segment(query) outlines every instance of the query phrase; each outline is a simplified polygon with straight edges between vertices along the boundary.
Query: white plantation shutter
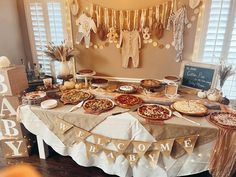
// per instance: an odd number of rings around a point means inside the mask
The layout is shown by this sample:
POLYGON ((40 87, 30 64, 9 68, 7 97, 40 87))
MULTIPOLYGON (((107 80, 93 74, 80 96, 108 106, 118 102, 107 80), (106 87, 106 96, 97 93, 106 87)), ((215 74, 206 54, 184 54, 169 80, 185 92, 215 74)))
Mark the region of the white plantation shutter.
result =
POLYGON ((31 46, 34 62, 42 64, 42 68, 45 73, 49 75, 53 75, 58 74, 53 71, 58 71, 58 66, 51 63, 48 57, 44 53, 46 43, 53 42, 56 44, 60 44, 64 39, 70 43, 72 38, 71 36, 70 19, 68 8, 68 0, 24 0, 25 10, 27 20, 27 24, 30 38, 31 46))
MULTIPOLYGON (((219 58, 223 58, 227 63, 232 64, 236 68, 236 15, 235 17, 236 11, 236 4, 235 0, 211 0, 210 11, 205 37, 203 39, 202 51, 200 53, 199 58, 202 58, 202 61, 208 63, 219 64, 219 58)), ((236 99, 236 77, 232 75, 226 82, 223 88, 224 95, 232 99, 236 99)))

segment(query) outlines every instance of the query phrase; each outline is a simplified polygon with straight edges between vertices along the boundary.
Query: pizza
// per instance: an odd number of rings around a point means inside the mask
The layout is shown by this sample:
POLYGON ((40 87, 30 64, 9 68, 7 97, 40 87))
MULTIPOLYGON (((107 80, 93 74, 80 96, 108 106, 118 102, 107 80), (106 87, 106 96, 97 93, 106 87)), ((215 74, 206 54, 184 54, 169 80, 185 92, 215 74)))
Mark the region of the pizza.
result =
POLYGON ((207 114, 208 112, 208 111, 207 107, 202 104, 198 103, 194 101, 188 101, 184 100, 186 101, 179 101, 175 102, 172 106, 175 110, 181 113, 192 116, 203 116, 207 114))
POLYGON ((74 90, 70 90, 62 94, 61 98, 60 100, 65 104, 77 104, 82 101, 84 101, 90 98, 91 96, 91 94, 83 91, 78 91, 80 90, 72 89, 74 90))
POLYGON ((139 107, 137 113, 138 111, 138 115, 148 120, 159 121, 163 121, 171 118, 172 113, 171 110, 166 107, 156 104, 143 104, 143 105, 139 107))
POLYGON ((114 106, 114 102, 109 99, 105 99, 106 98, 102 99, 97 99, 87 100, 83 105, 83 107, 86 113, 95 114, 99 114, 107 111, 112 109, 114 106))
POLYGON ((236 129, 236 114, 225 112, 215 112, 211 114, 208 118, 209 121, 218 126, 226 128, 235 129, 236 129))
POLYGON ((120 95, 115 98, 115 101, 117 105, 123 108, 129 109, 130 108, 136 105, 138 105, 142 103, 143 102, 141 98, 131 95, 125 94, 121 95, 120 95))

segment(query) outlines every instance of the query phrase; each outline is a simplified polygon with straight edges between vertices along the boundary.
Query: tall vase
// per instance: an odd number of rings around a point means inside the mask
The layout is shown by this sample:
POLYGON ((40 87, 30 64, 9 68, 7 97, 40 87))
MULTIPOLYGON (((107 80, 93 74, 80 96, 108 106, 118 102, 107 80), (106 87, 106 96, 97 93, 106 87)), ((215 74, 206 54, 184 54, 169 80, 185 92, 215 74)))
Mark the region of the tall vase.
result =
POLYGON ((60 70, 59 75, 62 76, 66 76, 70 74, 70 71, 69 66, 67 61, 64 61, 60 62, 60 70))

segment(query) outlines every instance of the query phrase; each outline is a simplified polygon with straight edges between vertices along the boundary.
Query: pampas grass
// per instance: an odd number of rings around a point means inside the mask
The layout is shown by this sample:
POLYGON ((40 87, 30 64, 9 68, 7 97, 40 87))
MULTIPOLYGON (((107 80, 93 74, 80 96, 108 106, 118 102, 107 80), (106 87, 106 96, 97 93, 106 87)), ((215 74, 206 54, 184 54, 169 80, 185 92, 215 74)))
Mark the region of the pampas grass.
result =
POLYGON ((79 51, 72 48, 73 47, 68 47, 65 43, 65 41, 62 41, 60 45, 56 45, 52 42, 51 41, 48 45, 44 46, 46 47, 46 50, 44 52, 50 59, 55 60, 60 62, 67 61, 68 61, 73 57, 77 56, 79 53, 79 51))
POLYGON ((229 65, 225 64, 223 60, 221 58, 220 63, 219 72, 218 72, 220 79, 220 87, 222 88, 226 80, 231 76, 235 74, 236 74, 236 73, 233 69, 232 65, 229 65))

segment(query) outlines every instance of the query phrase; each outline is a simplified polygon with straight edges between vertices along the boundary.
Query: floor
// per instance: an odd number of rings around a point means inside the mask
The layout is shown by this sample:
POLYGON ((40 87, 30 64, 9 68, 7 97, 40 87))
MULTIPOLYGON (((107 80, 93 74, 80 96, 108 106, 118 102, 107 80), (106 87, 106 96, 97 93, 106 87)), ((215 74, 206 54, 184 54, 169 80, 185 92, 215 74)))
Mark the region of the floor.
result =
MULTIPOLYGON (((65 157, 61 156, 51 149, 50 150, 50 156, 47 160, 43 160, 39 159, 38 155, 37 150, 30 155, 31 156, 27 158, 11 159, 5 159, 0 157, 0 169, 4 168, 4 167, 21 163, 29 163, 35 167, 41 173, 43 177, 117 177, 113 175, 109 175, 105 173, 100 169, 95 167, 84 167, 80 166, 73 161, 71 157, 65 157)), ((205 172, 200 174, 189 176, 187 177, 211 177, 208 172, 205 172)))

